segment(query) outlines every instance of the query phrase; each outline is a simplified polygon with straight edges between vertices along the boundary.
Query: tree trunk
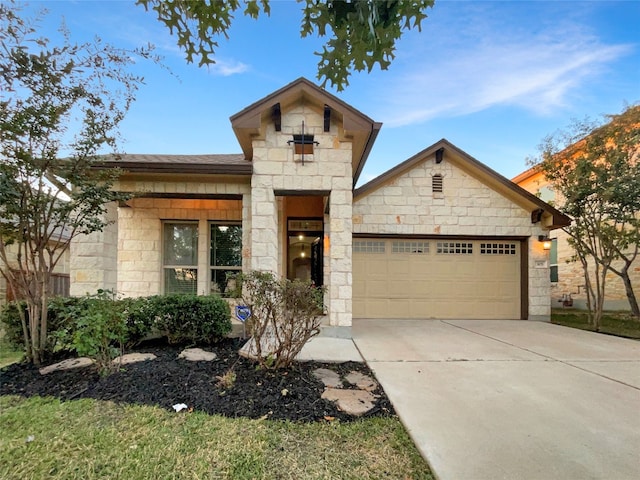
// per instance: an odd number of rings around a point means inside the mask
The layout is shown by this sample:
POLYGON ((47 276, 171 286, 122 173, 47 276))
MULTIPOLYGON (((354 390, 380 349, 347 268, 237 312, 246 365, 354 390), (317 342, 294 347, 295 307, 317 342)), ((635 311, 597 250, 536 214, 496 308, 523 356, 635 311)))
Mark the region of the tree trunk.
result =
POLYGON ((640 320, 640 309, 628 272, 628 268, 626 267, 622 269, 623 276, 621 275, 625 288, 626 295, 630 306, 632 316, 633 316, 640 320))
POLYGON ((41 307, 37 298, 35 302, 30 297, 27 301, 29 314, 30 340, 30 355, 34 364, 39 366, 41 363, 41 352, 39 342, 41 307))

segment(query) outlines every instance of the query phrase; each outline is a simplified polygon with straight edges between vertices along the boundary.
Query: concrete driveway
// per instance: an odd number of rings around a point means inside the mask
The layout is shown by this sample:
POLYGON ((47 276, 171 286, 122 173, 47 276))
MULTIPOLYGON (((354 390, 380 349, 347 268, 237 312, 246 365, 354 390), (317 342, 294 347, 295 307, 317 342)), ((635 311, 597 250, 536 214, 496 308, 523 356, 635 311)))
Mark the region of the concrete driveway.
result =
POLYGON ((640 479, 640 342, 538 322, 489 320, 355 320, 353 327, 353 338, 362 355, 381 383, 414 441, 440 480, 528 479, 537 480, 640 479))

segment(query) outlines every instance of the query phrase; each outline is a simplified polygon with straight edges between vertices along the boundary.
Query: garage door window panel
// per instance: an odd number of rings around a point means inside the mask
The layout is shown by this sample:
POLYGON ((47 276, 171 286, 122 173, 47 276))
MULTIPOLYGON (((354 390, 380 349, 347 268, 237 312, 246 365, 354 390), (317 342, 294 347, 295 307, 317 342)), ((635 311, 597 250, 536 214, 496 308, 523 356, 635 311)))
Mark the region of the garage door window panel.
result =
POLYGON ((513 243, 480 243, 480 255, 517 255, 517 244, 513 243))
POLYGON ((357 253, 368 253, 385 254, 385 242, 381 241, 353 241, 353 251, 357 253))
POLYGON ((464 242, 437 242, 437 247, 436 254, 454 254, 456 255, 461 254, 473 254, 473 244, 464 242))

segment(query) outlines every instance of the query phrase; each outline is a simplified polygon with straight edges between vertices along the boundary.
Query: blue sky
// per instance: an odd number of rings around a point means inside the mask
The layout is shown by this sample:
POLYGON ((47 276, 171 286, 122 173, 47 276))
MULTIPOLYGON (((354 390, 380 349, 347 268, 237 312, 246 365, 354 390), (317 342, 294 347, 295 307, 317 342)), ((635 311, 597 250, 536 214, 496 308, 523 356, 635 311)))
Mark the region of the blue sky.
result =
MULTIPOLYGON (((568 125, 573 120, 620 112, 626 104, 640 102, 640 1, 498 1, 444 1, 437 1, 423 25, 422 32, 408 32, 398 45, 396 59, 389 70, 354 74, 344 92, 329 91, 384 125, 359 182, 371 179, 444 137, 509 179, 527 168, 526 158, 537 153, 537 147, 544 136, 568 125)), ((256 21, 238 16, 230 31, 230 40, 220 39, 215 67, 188 65, 166 28, 132 1, 75 1, 29 2, 30 7, 45 7, 50 11, 43 25, 45 33, 56 28, 63 16, 74 40, 83 41, 96 35, 117 46, 130 48, 151 42, 175 75, 150 63, 136 66, 147 80, 122 126, 125 153, 240 153, 240 148, 228 122, 231 115, 302 75, 316 82, 317 52, 323 43, 317 38, 299 38, 300 5, 291 0, 272 0, 272 15, 256 21)))

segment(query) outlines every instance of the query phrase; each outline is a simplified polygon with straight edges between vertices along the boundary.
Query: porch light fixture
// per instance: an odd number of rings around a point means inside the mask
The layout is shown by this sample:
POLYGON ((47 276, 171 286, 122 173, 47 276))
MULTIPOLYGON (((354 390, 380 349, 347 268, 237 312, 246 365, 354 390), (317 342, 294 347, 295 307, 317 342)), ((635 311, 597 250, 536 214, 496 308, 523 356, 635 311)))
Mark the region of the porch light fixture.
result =
POLYGON ((302 134, 293 134, 293 140, 289 140, 287 143, 290 145, 293 144, 294 148, 294 154, 301 155, 302 166, 304 162, 305 155, 313 155, 314 151, 314 145, 319 145, 318 141, 314 141, 314 135, 304 133, 304 120, 302 123, 302 134))
POLYGON ((539 235, 537 240, 543 244, 543 249, 546 251, 550 250, 552 242, 550 238, 546 235, 539 235))

